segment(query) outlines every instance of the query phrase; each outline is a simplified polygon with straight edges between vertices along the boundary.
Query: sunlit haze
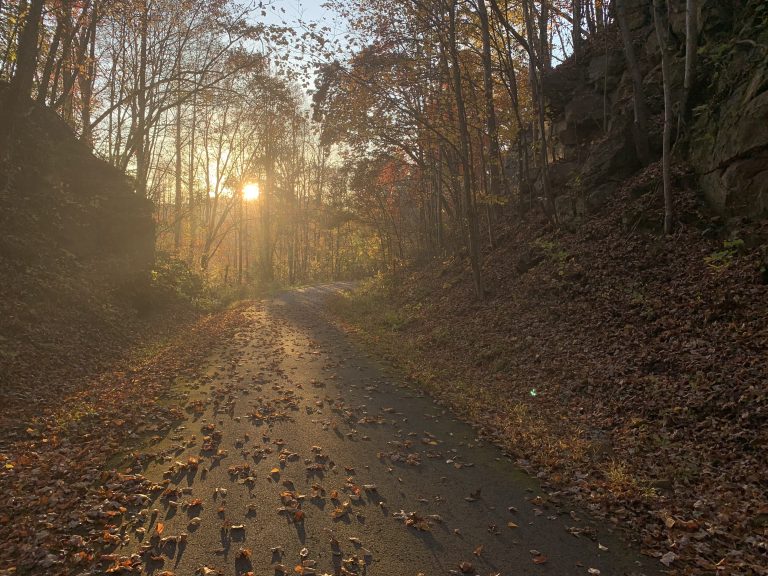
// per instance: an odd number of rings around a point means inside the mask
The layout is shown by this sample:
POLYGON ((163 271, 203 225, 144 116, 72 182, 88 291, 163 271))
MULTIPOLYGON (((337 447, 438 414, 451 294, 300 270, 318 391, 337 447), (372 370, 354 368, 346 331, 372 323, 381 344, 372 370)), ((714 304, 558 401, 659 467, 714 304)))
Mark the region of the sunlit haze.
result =
POLYGON ((249 183, 243 186, 243 196, 244 200, 248 201, 257 200, 260 194, 260 189, 258 183, 249 183))
POLYGON ((0 0, 0 516, 0 576, 28 574, 411 576, 609 575, 768 576, 768 406, 768 149, 767 0, 0 0))

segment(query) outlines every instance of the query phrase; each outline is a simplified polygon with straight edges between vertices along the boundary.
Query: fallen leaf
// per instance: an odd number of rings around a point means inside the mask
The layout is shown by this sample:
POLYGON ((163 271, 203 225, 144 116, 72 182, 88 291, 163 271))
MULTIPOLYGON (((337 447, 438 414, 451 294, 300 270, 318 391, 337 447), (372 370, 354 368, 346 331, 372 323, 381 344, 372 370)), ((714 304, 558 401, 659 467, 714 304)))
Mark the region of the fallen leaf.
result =
POLYGON ((660 562, 666 566, 668 567, 676 560, 678 556, 673 552, 669 551, 660 558, 660 562))

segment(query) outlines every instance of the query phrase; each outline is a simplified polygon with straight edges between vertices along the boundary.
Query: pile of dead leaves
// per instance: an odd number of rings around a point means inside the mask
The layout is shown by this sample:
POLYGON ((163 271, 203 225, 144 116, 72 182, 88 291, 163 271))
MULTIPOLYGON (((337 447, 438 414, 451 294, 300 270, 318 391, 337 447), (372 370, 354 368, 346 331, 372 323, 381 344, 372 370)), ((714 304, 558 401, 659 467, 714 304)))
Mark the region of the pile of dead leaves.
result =
POLYGON ((768 226, 746 222, 725 222, 697 212, 699 205, 693 195, 679 195, 677 209, 682 221, 674 237, 657 234, 662 217, 658 197, 629 190, 601 213, 571 229, 547 230, 544 222, 511 225, 502 231, 496 249, 485 253, 484 272, 490 296, 482 303, 474 297, 466 262, 446 261, 356 296, 360 304, 339 302, 338 309, 380 348, 387 346, 418 381, 547 482, 552 496, 581 503, 639 540, 644 553, 656 557, 673 574, 768 575, 768 499, 765 476, 768 465, 768 290, 761 267, 764 263, 768 226))
POLYGON ((110 462, 128 446, 138 444, 142 439, 167 433, 183 417, 174 384, 178 378, 194 378, 214 348, 247 323, 244 305, 206 318, 185 330, 184 335, 141 364, 125 371, 105 373, 90 381, 85 381, 70 395, 59 399, 57 408, 44 411, 26 424, 21 439, 7 444, 0 453, 0 532, 0 574, 26 573, 70 574, 96 561, 102 547, 118 544, 122 536, 119 527, 126 511, 148 487, 142 477, 110 470, 110 462))

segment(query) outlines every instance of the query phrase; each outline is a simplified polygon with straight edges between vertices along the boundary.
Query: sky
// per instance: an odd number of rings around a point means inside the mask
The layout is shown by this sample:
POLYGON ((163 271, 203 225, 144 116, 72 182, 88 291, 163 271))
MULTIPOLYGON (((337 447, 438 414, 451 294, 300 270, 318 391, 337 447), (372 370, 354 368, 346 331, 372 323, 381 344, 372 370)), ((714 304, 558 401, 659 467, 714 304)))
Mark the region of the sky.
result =
MULTIPOLYGON (((286 26, 295 29, 299 36, 307 30, 307 26, 312 23, 318 24, 315 30, 319 32, 322 27, 328 27, 331 32, 324 32, 324 36, 330 40, 338 39, 344 45, 343 37, 347 29, 342 19, 333 11, 323 6, 325 0, 264 0, 266 16, 260 16, 258 21, 271 25, 286 26)), ((310 71, 308 80, 311 87, 314 83, 314 74, 310 71)), ((301 65, 297 60, 295 69, 303 69, 301 65)), ((298 49, 293 53, 298 57, 299 53, 298 49)))
POLYGON ((310 21, 319 21, 332 15, 329 11, 321 6, 322 2, 315 0, 272 0, 271 4, 273 9, 268 11, 268 16, 267 20, 272 23, 280 23, 280 20, 276 14, 282 17, 286 23, 298 22, 299 20, 310 21), (285 9, 284 13, 279 9, 285 9))
POLYGON ((269 0, 267 10, 267 16, 262 20, 269 24, 287 25, 298 29, 302 23, 307 24, 314 21, 321 26, 328 26, 332 31, 332 35, 342 35, 344 31, 344 25, 336 14, 331 10, 323 7, 324 2, 320 0, 269 0))

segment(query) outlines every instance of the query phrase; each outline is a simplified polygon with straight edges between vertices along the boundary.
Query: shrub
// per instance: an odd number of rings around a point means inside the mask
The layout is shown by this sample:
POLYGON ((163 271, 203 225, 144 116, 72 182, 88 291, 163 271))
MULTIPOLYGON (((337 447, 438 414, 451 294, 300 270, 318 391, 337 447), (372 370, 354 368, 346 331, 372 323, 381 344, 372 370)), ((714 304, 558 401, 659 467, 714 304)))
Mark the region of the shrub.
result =
POLYGON ((188 307, 198 307, 198 302, 204 298, 204 282, 201 276, 191 271, 186 263, 165 252, 159 252, 150 273, 136 277, 122 286, 118 291, 140 315, 145 316, 163 310, 188 307))

